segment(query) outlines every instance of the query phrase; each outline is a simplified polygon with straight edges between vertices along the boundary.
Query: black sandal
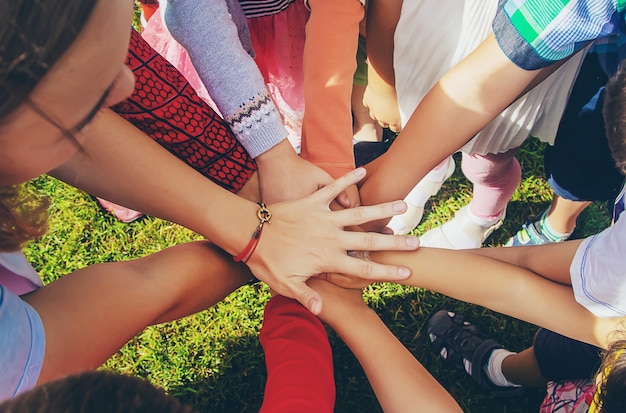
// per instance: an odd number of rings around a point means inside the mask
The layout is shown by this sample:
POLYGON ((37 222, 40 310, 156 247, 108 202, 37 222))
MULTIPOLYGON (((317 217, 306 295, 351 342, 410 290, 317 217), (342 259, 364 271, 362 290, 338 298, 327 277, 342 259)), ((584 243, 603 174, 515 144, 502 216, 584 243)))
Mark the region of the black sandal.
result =
POLYGON ((472 377, 484 388, 488 390, 495 396, 510 396, 519 395, 524 392, 524 387, 505 387, 495 385, 488 377, 483 367, 485 366, 493 350, 503 348, 503 346, 494 340, 487 337, 474 325, 464 320, 464 316, 445 310, 440 310, 429 318, 427 329, 432 348, 443 358, 445 362, 456 369, 467 372, 472 377))

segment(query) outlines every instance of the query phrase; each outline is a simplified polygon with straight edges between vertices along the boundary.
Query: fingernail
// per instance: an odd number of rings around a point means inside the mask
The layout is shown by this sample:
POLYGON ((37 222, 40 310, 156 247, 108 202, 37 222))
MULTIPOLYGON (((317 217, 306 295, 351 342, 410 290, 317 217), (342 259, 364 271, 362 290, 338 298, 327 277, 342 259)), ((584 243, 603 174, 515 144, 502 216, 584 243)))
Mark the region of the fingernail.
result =
POLYGON ((409 277, 411 273, 409 269, 408 268, 400 267, 398 271, 399 276, 402 278, 407 278, 409 277))
POLYGON ((355 175, 359 177, 364 176, 366 174, 366 170, 364 168, 360 167, 355 170, 355 175))
POLYGON ((406 205, 404 201, 397 201, 393 203, 392 206, 393 211, 398 212, 404 212, 406 209, 406 205))
POLYGON ((315 300, 311 302, 310 306, 310 310, 312 314, 317 315, 321 312, 321 309, 322 305, 320 301, 316 300, 315 300))
POLYGON ((419 238, 417 237, 411 236, 407 236, 409 237, 406 237, 407 246, 412 247, 410 248, 415 248, 419 247, 420 243, 419 238))

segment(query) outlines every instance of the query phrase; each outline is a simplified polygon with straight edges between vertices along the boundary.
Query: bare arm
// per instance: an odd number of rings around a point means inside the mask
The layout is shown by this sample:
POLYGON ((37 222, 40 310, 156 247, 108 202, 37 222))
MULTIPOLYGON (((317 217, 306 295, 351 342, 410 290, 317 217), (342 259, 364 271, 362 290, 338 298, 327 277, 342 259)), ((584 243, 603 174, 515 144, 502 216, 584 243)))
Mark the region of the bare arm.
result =
POLYGON ((229 255, 206 242, 196 242, 173 247, 138 260, 94 265, 67 275, 28 295, 24 299, 36 309, 42 320, 46 335, 45 355, 39 383, 72 373, 96 368, 146 326, 173 320, 208 308, 221 300, 251 278, 251 274, 245 265, 233 262, 229 255))
POLYGON ((523 92, 538 76, 545 76, 544 72, 555 70, 551 67, 537 71, 526 71, 513 64, 501 50, 494 36, 490 35, 478 48, 445 75, 428 93, 412 115, 406 126, 387 153, 368 165, 369 178, 362 183, 360 194, 365 206, 388 198, 403 198, 415 184, 430 170, 448 156, 456 151, 523 92))
MULTIPOLYGON (((54 171, 55 176, 90 193, 129 207, 176 222, 198 232, 234 256, 244 250, 259 222, 257 215, 258 206, 221 188, 186 165, 127 122, 109 110, 104 110, 84 132, 86 137, 83 149, 64 165, 54 171)), ((363 176, 355 171, 303 199, 271 205, 272 222, 264 227, 262 237, 248 264, 254 274, 281 294, 298 300, 308 308, 318 311, 321 304, 319 296, 304 283, 313 274, 329 271, 375 278, 396 279, 400 276, 399 268, 375 264, 363 266, 361 261, 346 255, 347 250, 365 250, 383 248, 400 249, 417 247, 416 243, 407 242, 408 238, 344 232, 344 227, 402 212, 406 208, 401 204, 388 204, 378 207, 332 212, 328 208, 329 203, 349 185, 354 185, 363 176)))
MULTIPOLYGON (((546 328, 575 339, 606 348, 609 339, 609 334, 625 321, 626 317, 599 319, 576 302, 571 287, 548 279, 527 269, 469 251, 422 248, 412 253, 373 253, 372 258, 380 262, 392 262, 409 266, 412 271, 411 277, 403 284, 425 288, 447 295, 456 299, 486 307, 490 309, 546 328)), ((568 252, 565 248, 562 256, 553 255, 553 261, 567 260, 568 252)))
POLYGON ((480 256, 490 257, 516 266, 525 269, 562 284, 571 284, 570 277, 570 266, 576 252, 582 240, 574 240, 561 243, 549 244, 538 246, 497 248, 481 248, 472 250, 467 251, 480 256))
POLYGON ((399 18, 402 5, 402 0, 369 0, 367 8, 367 43, 368 65, 368 83, 364 98, 364 103, 370 110, 370 116, 379 122, 383 127, 387 127, 396 132, 401 130, 401 122, 395 89, 395 76, 393 64, 394 42, 395 29, 399 18))
POLYGON ((451 396, 413 356, 391 332, 377 315, 362 302, 361 290, 347 290, 321 280, 311 279, 311 285, 322 294, 326 304, 320 316, 328 325, 332 327, 356 356, 364 370, 381 405, 385 412, 412 412, 417 411, 440 412, 458 412, 462 411, 451 396))

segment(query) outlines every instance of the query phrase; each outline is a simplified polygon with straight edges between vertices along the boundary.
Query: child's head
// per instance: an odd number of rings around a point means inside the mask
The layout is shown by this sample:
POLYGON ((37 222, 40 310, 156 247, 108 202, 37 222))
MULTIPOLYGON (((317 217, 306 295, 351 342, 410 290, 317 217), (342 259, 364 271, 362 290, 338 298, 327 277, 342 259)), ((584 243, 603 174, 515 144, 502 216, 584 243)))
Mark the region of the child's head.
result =
POLYGON ((25 242, 38 237, 44 234, 47 228, 46 222, 47 216, 47 209, 49 202, 45 199, 41 199, 32 194, 22 185, 15 185, 17 186, 0 187, 0 252, 11 252, 21 249, 25 242))
POLYGON ((608 82, 606 86, 603 113, 607 138, 611 152, 617 166, 622 173, 626 175, 626 65, 621 65, 616 74, 608 82))
POLYGON ((132 74, 124 65, 129 39, 133 2, 126 0, 19 0, 0 0, 0 251, 16 250, 26 240, 40 234, 43 228, 42 209, 24 201, 15 185, 26 181, 58 167, 73 156, 86 138, 87 131, 81 131, 101 107, 115 103, 130 93, 134 84, 132 74))
POLYGON ((20 183, 56 168, 72 157, 85 137, 81 131, 87 122, 103 106, 112 104, 129 94, 133 88, 132 75, 124 65, 129 39, 133 2, 126 0, 97 0, 92 1, 72 0, 0 0, 0 113, 0 187, 20 183))
POLYGON ((603 361, 599 371, 599 377, 600 384, 595 396, 595 403, 599 407, 598 411, 602 413, 618 413, 626 412, 626 340, 617 340, 610 345, 603 355, 603 361))
POLYGON ((0 404, 0 413, 134 413, 194 413, 191 408, 182 404, 176 399, 165 394, 163 390, 157 388, 147 381, 137 377, 121 375, 103 371, 91 371, 50 382, 34 388, 12 399, 0 404))

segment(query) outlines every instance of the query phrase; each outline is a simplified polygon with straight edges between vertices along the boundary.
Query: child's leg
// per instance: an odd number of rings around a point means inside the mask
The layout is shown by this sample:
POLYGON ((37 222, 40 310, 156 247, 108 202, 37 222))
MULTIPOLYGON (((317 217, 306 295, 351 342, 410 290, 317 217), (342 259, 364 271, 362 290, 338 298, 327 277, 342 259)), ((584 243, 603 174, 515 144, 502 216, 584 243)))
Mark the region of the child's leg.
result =
POLYGON ((534 354, 537 364, 542 376, 551 381, 556 381, 582 379, 589 379, 593 378, 601 363, 601 354, 602 350, 598 347, 569 338, 546 329, 538 329, 533 345, 534 354))
POLYGON ((490 225, 496 222, 501 217, 506 206, 521 180, 521 167, 515 156, 516 148, 503 153, 482 155, 463 153, 462 170, 469 181, 473 183, 473 197, 470 203, 470 216, 476 217, 478 221, 482 221, 490 225))
POLYGON ((460 249, 479 248, 488 236, 501 225, 507 204, 518 185, 521 178, 521 168, 515 156, 517 149, 512 149, 504 153, 483 155, 463 153, 462 168, 466 176, 474 185, 474 194, 470 204, 458 212, 453 219, 441 226, 429 231, 421 237, 422 245, 437 248, 460 249))
POLYGON ((369 109, 363 105, 363 98, 367 85, 362 85, 354 83, 352 91, 351 101, 353 118, 353 138, 355 141, 378 142, 382 140, 382 129, 380 125, 370 117, 369 109))
POLYGON ((407 211, 403 214, 395 216, 391 219, 387 226, 393 230, 395 234, 407 234, 415 228, 422 219, 426 202, 439 191, 444 182, 454 173, 455 167, 455 163, 452 157, 449 157, 430 171, 409 193, 404 199, 407 205, 407 211))
MULTIPOLYGON (((532 346, 520 352, 511 354, 502 360, 499 367, 500 371, 509 382, 528 387, 545 387, 547 383, 547 379, 542 375, 537 360, 534 347, 532 346)), ((491 368, 496 368, 496 365, 491 368)), ((494 359, 491 357, 490 361, 494 359)))
POLYGON ((558 127, 554 146, 547 147, 544 152, 544 164, 547 178, 554 193, 552 205, 537 217, 527 221, 519 232, 506 243, 511 246, 543 244, 553 242, 561 242, 567 239, 575 229, 577 218, 591 201, 600 201, 613 200, 619 191, 623 178, 614 165, 605 135, 602 112, 603 98, 601 91, 606 83, 607 77, 595 53, 590 53, 584 60, 558 127))
POLYGON ((359 40, 358 49, 356 57, 357 61, 357 68, 354 75, 351 101, 353 120, 353 139, 357 141, 365 141, 376 142, 382 140, 382 128, 378 123, 370 117, 369 108, 363 104, 363 99, 368 82, 368 69, 366 45, 366 40, 364 36, 359 36, 359 40))
POLYGON ((442 310, 434 314, 428 322, 428 332, 433 347, 447 363, 468 373, 487 389, 495 393, 507 392, 506 387, 546 387, 547 381, 558 381, 584 379, 592 379, 600 365, 601 357, 601 349, 597 347, 571 339, 545 329, 538 329, 533 346, 518 353, 509 352, 499 344, 485 335, 474 325, 463 320, 463 316, 442 310))

